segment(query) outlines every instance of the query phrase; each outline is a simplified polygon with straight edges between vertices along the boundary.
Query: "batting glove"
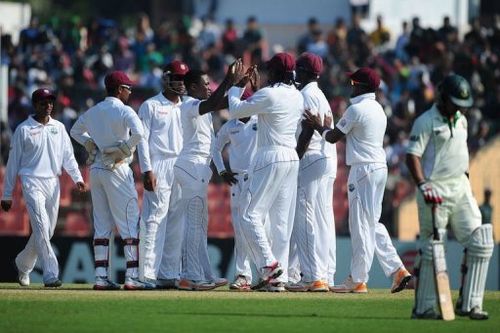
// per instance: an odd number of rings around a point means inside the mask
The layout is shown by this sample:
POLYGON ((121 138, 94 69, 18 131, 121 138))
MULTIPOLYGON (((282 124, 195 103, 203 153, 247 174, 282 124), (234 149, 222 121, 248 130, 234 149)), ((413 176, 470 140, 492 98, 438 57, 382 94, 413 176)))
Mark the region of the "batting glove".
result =
POLYGON ((422 181, 424 182, 419 183, 418 187, 422 194, 426 203, 437 204, 441 204, 443 201, 442 197, 439 194, 435 188, 433 188, 430 182, 422 181))
POLYGON ((84 146, 88 154, 88 159, 87 157, 86 164, 88 165, 92 165, 90 164, 94 163, 97 153, 97 147, 95 143, 91 138, 84 143, 84 146))

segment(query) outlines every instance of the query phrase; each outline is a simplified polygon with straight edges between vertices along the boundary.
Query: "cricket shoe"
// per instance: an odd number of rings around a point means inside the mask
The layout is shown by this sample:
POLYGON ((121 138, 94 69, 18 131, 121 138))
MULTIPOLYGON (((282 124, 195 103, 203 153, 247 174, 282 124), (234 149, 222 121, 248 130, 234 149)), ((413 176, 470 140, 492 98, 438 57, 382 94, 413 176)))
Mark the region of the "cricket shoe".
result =
POLYGON ((271 265, 262 267, 261 272, 262 275, 260 280, 256 285, 251 288, 254 290, 258 290, 267 285, 272 279, 276 279, 277 278, 283 274, 283 270, 279 263, 275 260, 271 265))
POLYGON ((437 312, 435 310, 431 308, 427 310, 422 313, 417 313, 415 307, 412 311, 411 319, 422 319, 435 320, 442 319, 442 316, 437 312))
POLYGON ((406 288, 407 284, 409 283, 412 278, 412 276, 404 267, 400 267, 393 275, 393 282, 391 288, 391 293, 396 293, 401 291, 406 288))
POLYGON ((329 290, 328 284, 321 280, 318 280, 309 282, 301 280, 300 282, 288 284, 286 287, 287 290, 293 292, 305 292, 309 291, 314 292, 328 292, 329 290))
POLYGON ((156 288, 159 289, 178 289, 179 280, 174 278, 172 279, 157 279, 156 282, 156 288))
POLYGON ((248 279, 244 276, 242 275, 238 275, 235 280, 235 281, 230 284, 229 287, 230 290, 243 291, 250 291, 251 289, 251 284, 248 279))
POLYGON ((350 276, 343 282, 345 283, 332 287, 332 291, 336 293, 367 293, 368 291, 366 283, 362 282, 357 283, 353 281, 351 276, 350 276))
POLYGON ((95 283, 93 287, 94 290, 118 290, 121 288, 120 285, 114 282, 109 280, 108 277, 104 276, 97 276, 95 280, 95 283))
POLYGON ((215 283, 212 281, 206 281, 200 280, 198 281, 186 279, 181 279, 179 282, 178 289, 181 290, 202 291, 212 290, 213 289, 217 287, 215 283))
POLYGON ((57 278, 48 282, 44 283, 44 286, 47 288, 55 288, 60 287, 62 286, 62 282, 58 279, 57 278))
POLYGON ((477 306, 473 308, 469 312, 456 309, 455 311, 458 316, 469 316, 470 319, 475 320, 486 320, 489 318, 489 314, 485 311, 484 311, 477 306))
POLYGON ((216 288, 227 285, 230 282, 227 279, 223 278, 215 278, 215 279, 211 281, 214 283, 216 288))
POLYGON ((257 291, 262 292, 285 292, 287 291, 286 286, 287 285, 283 282, 276 281, 272 280, 267 284, 257 290, 257 291))
POLYGON ((21 271, 18 267, 14 259, 14 266, 17 272, 17 277, 19 285, 25 287, 30 285, 30 277, 28 273, 25 273, 21 271))
POLYGON ((149 282, 145 281, 141 281, 137 278, 130 277, 126 277, 125 279, 124 288, 126 290, 151 290, 155 289, 155 285, 149 282))

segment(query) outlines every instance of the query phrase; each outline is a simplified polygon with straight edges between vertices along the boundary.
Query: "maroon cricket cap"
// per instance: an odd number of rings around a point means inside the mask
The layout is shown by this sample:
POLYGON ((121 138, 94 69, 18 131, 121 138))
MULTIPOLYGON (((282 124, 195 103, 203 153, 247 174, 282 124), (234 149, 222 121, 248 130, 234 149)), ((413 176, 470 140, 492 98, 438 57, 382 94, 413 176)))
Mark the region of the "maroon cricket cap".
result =
POLYGON ((165 66, 163 72, 166 73, 170 72, 171 74, 176 75, 184 76, 189 70, 189 67, 184 63, 178 60, 175 60, 165 66))
POLYGON ((51 99, 55 100, 57 98, 56 97, 49 89, 45 88, 35 90, 32 94, 32 102, 35 103, 42 100, 51 99))
POLYGON ((130 86, 134 84, 133 83, 127 75, 127 74, 121 71, 116 71, 109 73, 105 78, 105 84, 106 88, 113 88, 118 87, 121 85, 126 85, 130 86))
POLYGON ((366 86, 375 92, 379 88, 381 79, 377 72, 370 68, 366 67, 362 67, 353 73, 347 73, 348 77, 355 83, 353 84, 358 84, 366 86))
POLYGON ((296 67, 299 68, 316 75, 320 75, 323 70, 323 62, 321 57, 315 54, 307 52, 305 52, 297 59, 296 63, 296 67))
POLYGON ((294 70, 295 70, 295 60, 293 56, 287 53, 277 53, 266 63, 267 65, 268 70, 272 70, 278 72, 290 72, 294 70))

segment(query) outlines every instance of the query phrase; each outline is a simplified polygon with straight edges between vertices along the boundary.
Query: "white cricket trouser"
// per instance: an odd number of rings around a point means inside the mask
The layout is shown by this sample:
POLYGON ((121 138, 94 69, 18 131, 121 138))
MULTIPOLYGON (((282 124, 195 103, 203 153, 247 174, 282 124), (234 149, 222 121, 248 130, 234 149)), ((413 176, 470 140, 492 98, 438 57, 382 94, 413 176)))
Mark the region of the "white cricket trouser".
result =
POLYGON ((179 202, 179 208, 182 213, 185 225, 183 242, 182 247, 182 268, 181 277, 186 279, 198 281, 204 280, 209 281, 214 279, 211 269, 208 253, 207 245, 208 211, 207 195, 208 185, 213 172, 207 164, 200 164, 181 162, 178 161, 174 168, 175 179, 179 183, 182 190, 181 199, 179 202))
POLYGON ((329 159, 320 154, 306 154, 300 162, 298 181, 297 201, 295 215, 294 226, 292 234, 292 242, 297 244, 297 253, 299 260, 302 277, 304 281, 328 280, 328 267, 332 225, 332 221, 328 219, 332 215, 327 212, 328 207, 332 208, 332 198, 327 197, 328 191, 326 187, 329 181, 330 176, 328 172, 329 159))
MULTIPOLYGON (((458 242, 465 247, 473 231, 481 225, 481 215, 476 201, 472 193, 469 180, 465 174, 457 178, 440 181, 433 181, 432 185, 443 198, 443 203, 437 206, 436 215, 436 227, 439 229, 445 229, 449 223, 458 242)), ((417 199, 420 228, 420 235, 419 242, 423 244, 431 240, 433 236, 431 204, 426 204, 419 190, 417 193, 417 199)))
POLYGON ((159 160, 153 160, 152 165, 152 170, 156 178, 156 190, 153 192, 144 190, 142 215, 141 216, 140 248, 142 275, 146 278, 155 280, 159 276, 160 265, 162 262, 162 274, 161 278, 179 278, 180 272, 181 248, 183 233, 183 225, 178 213, 176 213, 177 208, 180 197, 180 189, 178 184, 174 180, 174 166, 176 158, 159 160))
POLYGON ((383 195, 387 178, 387 167, 385 163, 368 163, 366 164, 358 164, 352 165, 349 173, 348 182, 349 220, 349 227, 351 235, 352 252, 351 265, 351 275, 354 282, 367 282, 374 255, 376 244, 376 230, 381 215, 383 195))
POLYGON ((290 241, 294 221, 299 163, 297 155, 294 149, 283 147, 273 147, 271 148, 260 148, 257 152, 251 167, 251 174, 242 194, 242 207, 243 211, 242 220, 244 236, 249 247, 251 258, 258 268, 270 265, 277 259, 284 269, 284 273, 276 280, 280 282, 288 282, 288 265, 290 241), (270 237, 266 235, 264 222, 269 213, 270 237))
MULTIPOLYGON (((334 183, 337 175, 330 174, 328 181, 324 189, 326 191, 327 203, 326 211, 328 216, 326 218, 328 222, 330 238, 328 242, 329 244, 328 267, 328 284, 331 286, 335 286, 334 281, 336 270, 336 230, 334 214, 333 203, 334 183)), ((331 160, 330 163, 333 164, 338 162, 335 160, 331 160)), ((335 169, 336 171, 336 164, 335 169)))
POLYGON ((238 181, 238 183, 231 186, 231 213, 234 232, 234 239, 235 243, 234 247, 235 265, 235 276, 242 275, 246 277, 249 282, 252 278, 252 272, 249 257, 249 250, 246 242, 244 238, 241 217, 242 212, 240 209, 240 196, 243 188, 248 179, 248 175, 245 171, 244 173, 238 173, 235 177, 238 181))
MULTIPOLYGON (((93 207, 94 229, 94 240, 109 239, 112 235, 113 228, 115 225, 121 237, 124 241, 133 240, 125 244, 124 249, 125 258, 127 262, 126 277, 138 277, 138 239, 139 217, 138 197, 133 177, 132 171, 128 164, 123 164, 113 170, 98 168, 92 168, 90 172, 91 192, 93 207)), ((95 246, 95 258, 96 262, 109 259, 108 246, 95 246)), ((96 267, 96 276, 107 276, 107 267, 96 267)))
POLYGON ((400 268, 404 266, 397 252, 392 243, 392 241, 385 226, 380 222, 376 224, 375 235, 375 253, 379 262, 379 263, 383 270, 386 277, 390 277, 394 273, 400 268))
POLYGON ((32 233, 25 248, 18 254, 15 260, 16 264, 20 271, 29 274, 33 269, 39 257, 43 268, 43 278, 44 284, 58 279, 59 273, 58 261, 51 245, 50 240, 53 235, 56 226, 58 214, 60 193, 59 178, 40 178, 25 176, 21 176, 22 189, 25 202, 30 218, 32 233))

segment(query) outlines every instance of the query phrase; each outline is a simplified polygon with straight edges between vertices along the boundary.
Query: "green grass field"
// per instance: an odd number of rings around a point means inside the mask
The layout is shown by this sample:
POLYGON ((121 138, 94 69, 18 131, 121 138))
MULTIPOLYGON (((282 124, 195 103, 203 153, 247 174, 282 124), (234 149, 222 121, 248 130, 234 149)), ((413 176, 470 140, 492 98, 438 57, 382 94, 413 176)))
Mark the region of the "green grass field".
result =
POLYGON ((500 332, 500 292, 487 292, 484 308, 490 312, 490 320, 480 322, 458 317, 454 322, 419 320, 409 320, 413 299, 413 291, 408 290, 393 295, 387 290, 370 290, 368 295, 344 295, 329 293, 314 294, 310 293, 273 293, 251 292, 245 293, 231 292, 225 289, 209 292, 158 291, 125 291, 97 292, 92 290, 90 285, 68 285, 56 290, 48 290, 36 284, 28 288, 21 288, 16 284, 0 284, 0 332, 52 332, 215 332, 396 332, 401 333, 420 332, 465 332, 472 333, 500 332))

